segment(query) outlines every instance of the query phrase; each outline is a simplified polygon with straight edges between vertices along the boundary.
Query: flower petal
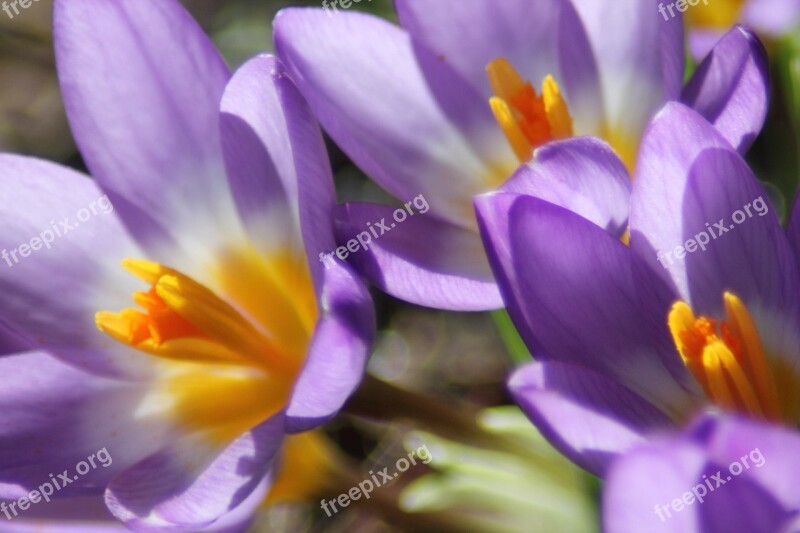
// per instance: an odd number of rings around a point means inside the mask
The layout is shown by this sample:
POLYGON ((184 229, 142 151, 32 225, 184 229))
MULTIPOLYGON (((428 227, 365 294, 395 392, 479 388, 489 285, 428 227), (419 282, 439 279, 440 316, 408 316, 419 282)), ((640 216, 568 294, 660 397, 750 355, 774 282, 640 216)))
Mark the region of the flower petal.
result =
POLYGON ((797 266, 779 221, 767 195, 739 155, 708 122, 691 109, 677 103, 668 105, 651 127, 643 143, 632 200, 631 229, 631 248, 634 253, 634 264, 644 292, 660 286, 664 292, 652 297, 662 299, 662 305, 670 305, 676 298, 689 302, 698 314, 723 316, 723 292, 732 291, 748 306, 761 332, 772 332, 764 337, 767 342, 774 342, 780 353, 796 353, 800 347, 797 330, 800 319, 800 308, 797 296, 800 289, 797 266), (681 258, 678 249, 694 249, 681 258), (674 287, 675 292, 670 297, 665 287, 674 287), (706 241, 703 249, 695 243, 706 241), (690 239, 695 242, 694 246, 685 244, 690 239))
POLYGON ((113 514, 130 528, 137 529, 159 527, 179 531, 195 531, 212 523, 241 504, 249 495, 261 485, 273 459, 283 440, 283 415, 279 414, 241 436, 223 450, 210 449, 206 443, 186 437, 126 470, 113 479, 106 492, 106 503, 113 514))
POLYGON ((792 429, 747 419, 730 417, 721 417, 716 422, 710 435, 707 439, 710 453, 714 460, 720 464, 729 464, 735 461, 743 463, 742 455, 748 455, 750 466, 742 476, 757 483, 779 501, 784 508, 796 510, 800 510, 800 497, 792 480, 800 477, 800 460, 796 450, 800 449, 800 436, 792 429))
POLYGON ((127 234, 111 204, 93 180, 63 167, 36 159, 0 154, 0 226, 4 228, 0 236, 0 253, 5 254, 0 262, 0 291, 3 295, 0 317, 9 329, 36 345, 62 348, 107 347, 110 340, 95 327, 94 314, 101 309, 114 309, 127 302, 136 288, 136 281, 117 265, 123 258, 140 256, 140 251, 127 234))
POLYGON ((604 491, 603 512, 604 529, 612 533, 631 533, 644 531, 665 532, 686 532, 701 533, 699 516, 695 508, 684 509, 680 512, 670 511, 670 515, 659 506, 669 506, 674 499, 680 499, 684 493, 695 485, 706 467, 707 459, 701 447, 693 443, 669 440, 665 442, 661 441, 638 447, 622 457, 611 466, 604 491))
POLYGON ((596 474, 602 475, 613 457, 644 441, 646 433, 662 428, 668 428, 671 424, 668 418, 650 403, 620 384, 600 374, 579 366, 554 362, 529 364, 516 371, 509 380, 509 388, 513 397, 544 435, 563 453, 580 466, 596 474))
MULTIPOLYGON (((322 125, 349 157, 390 193, 401 199, 410 198, 422 193, 430 202, 432 209, 451 222, 467 226, 475 226, 470 197, 490 187, 489 183, 505 179, 517 165, 497 126, 490 132, 481 131, 474 140, 467 137, 465 130, 457 126, 422 72, 419 58, 422 53, 401 29, 379 18, 355 12, 341 12, 331 17, 320 9, 287 8, 281 11, 274 21, 276 47, 282 60, 322 125), (497 151, 509 155, 490 161, 483 161, 477 152, 478 148, 490 153, 497 151), (498 140, 486 144, 486 138, 498 140)), ((448 92, 460 102, 473 90, 454 74, 442 71, 440 75, 447 78, 448 92)), ((489 107, 475 95, 473 106, 489 107)), ((436 57, 429 53, 425 65, 435 61, 436 57)))
POLYGON ((306 431, 331 419, 360 384, 375 335, 375 316, 371 298, 360 280, 343 263, 336 261, 325 268, 321 306, 324 314, 318 323, 310 346, 305 365, 295 385, 286 413, 286 427, 289 432, 306 431))
POLYGON ((760 132, 766 118, 769 96, 769 82, 766 50, 756 36, 745 27, 737 25, 717 43, 695 72, 682 94, 681 100, 701 114, 718 129, 723 136, 742 154, 746 151, 760 132))
POLYGON ((590 220, 617 236, 621 236, 626 227, 629 210, 631 183, 626 167, 612 149, 604 142, 591 137, 582 137, 547 144, 535 151, 533 160, 522 166, 500 189, 504 191, 533 196, 563 207, 590 220))
POLYGON ((111 3, 101 0, 58 0, 55 5, 54 32, 60 84, 73 133, 89 170, 118 206, 120 215, 135 238, 163 254, 176 245, 191 246, 182 240, 202 233, 207 241, 218 242, 224 235, 238 229, 226 179, 220 143, 218 106, 230 73, 208 37, 176 0, 153 1, 121 0, 111 3))
POLYGON ((791 480, 800 466, 796 452, 800 439, 793 431, 759 422, 725 416, 703 415, 685 433, 655 440, 639 447, 613 464, 606 485, 604 503, 605 527, 611 533, 647 531, 789 531, 785 527, 796 513, 799 501, 791 480))
POLYGON ((45 352, 32 351, 0 357, 0 439, 4 444, 0 452, 0 497, 17 498, 47 482, 53 482, 50 475, 65 472, 73 481, 54 493, 54 497, 68 497, 75 494, 100 494, 112 476, 154 451, 166 441, 164 426, 133 415, 147 389, 143 383, 126 383, 118 380, 96 376, 67 364, 45 352), (97 454, 96 467, 76 477, 77 464, 97 454), (98 454, 104 449, 103 458, 98 454))
MULTIPOLYGON (((321 132, 310 110, 279 61, 273 56, 264 55, 254 58, 238 70, 227 88, 222 101, 222 117, 223 143, 231 186, 241 216, 253 242, 272 251, 276 248, 297 248, 304 243, 311 257, 315 259, 319 250, 335 248, 332 218, 335 194, 330 166, 321 132), (292 227, 301 228, 302 236, 292 231, 292 227), (276 225, 285 228, 280 232, 275 231, 276 225)), ((323 266, 313 259, 310 265, 318 293, 322 290, 323 266)))
POLYGON ((485 208, 479 207, 481 223, 489 212, 502 214, 504 206, 509 220, 507 241, 487 229, 484 233, 489 248, 495 248, 489 257, 496 271, 503 270, 499 280, 507 300, 517 300, 509 311, 516 324, 524 321, 525 329, 534 336, 534 344, 529 346, 534 356, 584 366, 623 384, 672 416, 679 416, 690 404, 691 381, 673 346, 663 321, 666 311, 639 299, 632 275, 628 248, 616 238, 591 222, 560 207, 533 197, 520 196, 509 205, 501 199, 495 206, 490 195, 485 208), (513 275, 513 286, 502 286, 513 275), (498 258, 498 251, 507 257, 498 258))
POLYGON ((286 119, 275 85, 278 76, 276 60, 270 56, 259 56, 250 60, 237 70, 226 87, 220 106, 220 126, 222 133, 222 143, 231 190, 239 212, 251 241, 266 253, 292 246, 300 239, 292 229, 296 224, 297 179, 292 158, 292 147, 286 131, 286 119), (278 224, 286 229, 279 232, 273 230, 278 224))
MULTIPOLYGON (((477 233, 442 221, 429 214, 419 212, 409 215, 412 207, 394 209, 388 206, 365 203, 349 203, 337 209, 337 232, 340 243, 372 240, 367 251, 363 246, 347 257, 368 280, 389 294, 412 303, 441 309, 462 310, 487 310, 502 307, 502 302, 477 233), (402 213, 403 221, 398 223, 399 217, 395 218, 395 213, 402 213)), ((416 207, 416 199, 427 200, 421 195, 405 205, 416 207)))
POLYGON ((683 53, 680 18, 665 22, 653 3, 636 0, 572 0, 585 26, 597 61, 608 126, 613 135, 631 143, 638 139, 649 120, 663 102, 678 97, 683 71, 683 53))
POLYGON ((741 20, 746 24, 753 27, 757 31, 772 37, 777 37, 789 31, 800 22, 800 1, 796 0, 750 0, 742 6, 741 20))

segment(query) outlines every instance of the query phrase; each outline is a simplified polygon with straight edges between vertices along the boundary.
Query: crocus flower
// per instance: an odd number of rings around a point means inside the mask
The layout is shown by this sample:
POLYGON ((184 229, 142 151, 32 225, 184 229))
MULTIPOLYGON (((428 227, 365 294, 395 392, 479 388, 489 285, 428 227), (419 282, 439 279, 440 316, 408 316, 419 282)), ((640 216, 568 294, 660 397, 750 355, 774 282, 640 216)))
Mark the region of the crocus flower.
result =
POLYGON ((797 531, 800 500, 795 481, 800 474, 800 460, 796 451, 800 448, 800 437, 795 431, 736 417, 704 416, 681 434, 665 436, 638 446, 613 463, 604 490, 604 530, 610 533, 637 533, 642 531, 672 533, 786 532, 797 531))
POLYGON ((403 203, 422 194, 430 205, 430 213, 390 225, 394 208, 368 203, 349 203, 338 210, 338 235, 344 241, 384 220, 385 226, 367 251, 360 249, 348 257, 371 282, 392 295, 411 302, 444 309, 475 310, 501 307, 501 298, 480 242, 471 198, 499 187, 542 143, 575 135, 595 135, 607 140, 632 168, 646 121, 667 101, 683 99, 715 123, 726 138, 743 151, 762 127, 767 105, 765 57, 760 44, 747 29, 737 27, 721 42, 683 92, 684 55, 682 24, 665 24, 654 3, 637 0, 541 0, 473 0, 466 6, 461 0, 399 0, 395 3, 402 28, 376 17, 354 12, 293 8, 281 11, 274 21, 276 48, 325 130, 362 170, 403 203))
MULTIPOLYGON (((612 224, 604 213, 578 205, 571 210, 534 196, 499 191, 476 200, 483 235, 509 307, 509 313, 537 361, 515 372, 509 385, 517 401, 546 436, 563 452, 588 470, 603 475, 611 458, 658 433, 681 427, 696 414, 710 410, 733 412, 794 427, 800 420, 800 316, 798 266, 800 219, 795 215, 787 237, 767 195, 735 149, 704 118, 684 105, 672 102, 659 113, 645 134, 630 198, 630 247, 606 227, 612 224)), ((621 162, 614 159, 609 147, 591 146, 587 139, 564 141, 552 149, 547 160, 520 172, 547 174, 552 181, 581 171, 584 180, 609 191, 608 200, 622 217, 625 201, 621 162)))
POLYGON ((339 261, 327 267, 306 257, 305 251, 335 246, 331 217, 335 193, 320 131, 299 94, 275 57, 259 56, 231 75, 212 43, 176 0, 56 0, 54 19, 57 64, 61 87, 73 133, 94 179, 51 163, 15 155, 0 154, 0 244, 4 262, 0 266, 0 335, 4 356, 0 358, 0 499, 19 499, 63 471, 73 480, 63 479, 52 497, 103 494, 110 510, 129 527, 197 531, 238 506, 268 480, 271 461, 286 434, 311 428, 333 417, 360 380, 375 324, 370 299, 361 282, 339 261), (107 468, 90 468, 80 477, 72 469, 103 447, 114 460, 107 468))
MULTIPOLYGON (((692 0, 693 5, 687 5, 683 10, 688 29, 688 37, 689 49, 694 57, 701 58, 712 48, 717 40, 736 23, 742 23, 753 29, 762 39, 774 39, 796 28, 800 22, 800 0, 692 0)), ((659 9, 666 22, 674 19, 668 13, 679 13, 673 2, 660 2, 659 9), (672 3, 673 9, 668 8, 672 3)))

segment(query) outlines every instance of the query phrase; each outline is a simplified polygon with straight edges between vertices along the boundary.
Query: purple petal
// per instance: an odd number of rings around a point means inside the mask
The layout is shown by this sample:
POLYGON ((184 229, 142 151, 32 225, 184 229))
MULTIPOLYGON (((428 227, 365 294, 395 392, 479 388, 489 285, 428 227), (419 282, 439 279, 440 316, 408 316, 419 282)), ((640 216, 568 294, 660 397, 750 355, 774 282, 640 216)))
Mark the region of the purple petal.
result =
POLYGON ((433 3, 419 0, 398 0, 396 6, 401 23, 410 33, 415 41, 421 43, 443 61, 450 65, 471 84, 485 103, 492 94, 486 70, 488 63, 500 56, 510 61, 523 77, 538 86, 547 74, 552 74, 563 89, 580 132, 597 132, 603 117, 598 87, 597 69, 585 31, 572 5, 565 0, 545 0, 533 4, 525 0, 509 0, 501 3, 484 0, 474 1, 467 10, 456 0, 446 0, 433 3))
POLYGON ((745 455, 750 466, 737 479, 737 485, 740 479, 750 480, 772 495, 784 508, 800 511, 800 495, 796 489, 795 481, 800 475, 800 458, 796 452, 800 447, 800 437, 794 429, 769 424, 759 421, 729 417, 724 417, 715 422, 713 433, 708 439, 708 445, 711 456, 717 463, 727 465, 737 461, 743 465, 745 455))
MULTIPOLYGON (((332 17, 320 9, 289 8, 281 11, 275 20, 275 38, 280 57, 323 126, 336 142, 366 173, 396 197, 404 200, 423 194, 438 215, 458 224, 467 226, 474 225, 474 215, 471 205, 472 196, 489 188, 490 181, 506 179, 517 164, 497 126, 472 139, 450 119, 422 72, 419 61, 420 49, 415 50, 409 35, 397 27, 379 18, 354 12, 342 12, 332 17), (484 151, 507 155, 488 161, 482 160, 476 150, 482 146, 484 151)), ((471 88, 464 83, 459 86, 455 77, 449 76, 450 92, 461 101, 471 88)), ((489 106, 476 97, 471 106, 489 106)))
POLYGON ((66 498, 53 500, 46 502, 40 499, 38 505, 32 505, 17 517, 10 513, 14 521, 4 522, 3 531, 10 533, 123 533, 127 531, 124 526, 113 518, 104 503, 102 495, 97 496, 66 498))
POLYGON ((642 2, 638 0, 572 0, 586 28, 597 63, 608 125, 611 131, 630 142, 637 140, 655 111, 666 101, 677 97, 683 72, 683 50, 680 35, 680 18, 665 23, 653 2, 642 2))
POLYGON ((638 448, 623 456, 612 465, 606 480, 603 501, 603 528, 610 533, 675 532, 700 533, 701 529, 698 508, 702 505, 695 501, 693 507, 676 512, 670 507, 666 510, 660 507, 670 505, 675 499, 679 499, 696 484, 707 467, 707 458, 702 448, 692 442, 668 440, 655 442, 638 448))
POLYGON ((699 27, 691 30, 688 36, 688 47, 691 54, 697 61, 700 61, 708 55, 717 43, 725 34, 723 29, 699 27))
POLYGON ((133 413, 147 391, 146 384, 127 383, 97 376, 73 367, 44 352, 26 352, 0 358, 0 440, 4 443, 0 451, 0 496, 17 498, 51 480, 50 474, 58 475, 66 470, 69 477, 75 478, 77 464, 104 449, 109 458, 97 456, 95 467, 55 493, 55 497, 68 497, 75 494, 100 494, 110 479, 122 470, 158 448, 164 442, 162 428, 143 417, 134 417, 133 413))
POLYGON ((371 298, 360 280, 343 264, 337 260, 325 268, 321 304, 324 315, 317 324, 304 367, 295 385, 286 413, 286 427, 289 432, 298 432, 308 430, 331 419, 360 384, 375 334, 375 316, 371 298))
MULTIPOLYGON (((321 132, 307 105, 278 60, 272 56, 259 56, 240 68, 228 86, 222 102, 222 116, 223 142, 231 185, 240 213, 253 241, 270 249, 296 245, 303 241, 311 257, 316 258, 320 250, 335 248, 331 210, 336 202, 330 166, 321 132), (302 228, 302 239, 288 228, 292 225, 302 228), (281 232, 274 231, 277 224, 286 229, 281 232)), ((321 289, 323 266, 313 259, 310 265, 318 293, 321 289)))
POLYGON ((616 382, 598 373, 578 366, 556 362, 530 364, 516 371, 509 380, 509 387, 513 397, 544 435, 563 453, 579 465, 594 473, 602 475, 612 458, 644 440, 645 434, 656 430, 671 427, 671 422, 662 412, 638 395, 616 382))
POLYGON ((744 26, 736 26, 718 42, 695 72, 682 94, 682 101, 697 111, 716 127, 727 140, 742 154, 746 151, 760 132, 766 118, 769 96, 769 85, 766 50, 756 36, 744 26))
POLYGON ((173 246, 184 237, 191 237, 201 231, 207 241, 218 242, 224 234, 236 230, 235 214, 227 187, 220 142, 218 106, 230 73, 208 37, 176 0, 149 1, 59 0, 55 3, 54 32, 59 79, 70 124, 87 166, 118 207, 120 215, 139 241, 154 246, 173 246))
POLYGON ((170 527, 177 531, 195 531, 210 524, 238 506, 261 485, 272 461, 283 440, 283 415, 279 414, 243 435, 223 450, 209 450, 207 442, 197 442, 187 437, 121 473, 110 484, 106 492, 106 503, 113 514, 130 528, 137 529, 157 527, 170 527))
POLYGON ((387 206, 365 203, 349 203, 337 208, 337 233, 342 244, 359 242, 355 239, 361 238, 369 249, 360 245, 357 251, 346 257, 368 280, 389 294, 412 303, 441 309, 462 310, 484 310, 502 307, 501 300, 477 233, 444 222, 420 211, 414 203, 408 202, 409 208, 387 206))
POLYGON ((626 229, 628 216, 631 186, 630 177, 622 161, 606 143, 591 137, 582 137, 547 144, 535 151, 533 160, 522 166, 500 189, 504 191, 534 196, 570 210, 588 219, 618 236, 626 229))
POLYGON ((0 319, 13 331, 35 345, 66 348, 107 347, 110 340, 98 331, 94 323, 94 314, 101 309, 115 309, 136 290, 136 280, 118 265, 124 257, 138 257, 142 255, 130 239, 108 200, 93 180, 63 167, 39 160, 9 155, 0 155, 0 225, 4 228, 0 236, 0 249, 5 254, 0 262, 0 291, 3 295, 0 319))
POLYGON ((740 297, 748 307, 768 343, 780 353, 795 353, 798 346, 797 329, 800 317, 797 294, 800 289, 796 264, 775 212, 765 192, 741 158, 711 125, 695 112, 680 104, 670 104, 654 122, 643 143, 632 201, 631 228, 631 247, 635 254, 635 263, 644 290, 661 284, 677 288, 672 299, 682 299, 693 305, 696 313, 719 316, 723 313, 723 292, 731 291, 740 297), (679 259, 675 251, 689 240, 707 242, 704 249, 689 244, 694 251, 679 259))
MULTIPOLYGON (((496 270, 502 270, 506 279, 513 275, 517 286, 503 287, 507 301, 517 299, 513 309, 522 311, 522 318, 511 314, 516 323, 524 319, 526 329, 535 337, 532 355, 587 367, 621 383, 675 417, 685 409, 691 400, 682 386, 689 388, 688 376, 663 325, 661 309, 639 301, 631 270, 629 249, 615 237, 591 222, 562 208, 533 197, 520 196, 505 214, 509 219, 509 242, 503 242, 503 235, 492 235, 488 229, 483 233, 488 236, 487 247, 494 249, 489 258, 497 257, 497 252, 511 254, 507 259, 492 262, 496 270), (509 274, 508 268, 514 269, 515 274, 509 274)), ((487 210, 478 208, 483 221, 487 210)), ((502 199, 499 207, 490 207, 496 213, 503 206, 502 199)))
POLYGON ((753 27, 757 31, 773 37, 777 37, 789 31, 800 22, 800 0, 747 0, 742 9, 741 20, 746 24, 753 27))
POLYGON ((227 86, 220 105, 220 123, 223 149, 232 193, 240 215, 251 241, 265 253, 293 246, 300 238, 291 230, 296 216, 297 179, 292 158, 292 147, 286 129, 286 119, 276 87, 277 78, 281 75, 277 70, 277 62, 272 56, 259 56, 250 60, 236 71, 227 86), (277 224, 284 225, 284 232, 273 231, 277 224))
POLYGON ((30 343, 18 333, 14 331, 11 327, 6 325, 1 319, 0 322, 0 355, 12 354, 24 351, 30 347, 30 343))
POLYGON ((705 415, 698 420, 686 433, 655 441, 639 447, 613 464, 605 487, 604 510, 606 529, 611 533, 647 531, 790 531, 786 527, 800 506, 800 502, 792 480, 800 467, 796 452, 800 439, 793 430, 750 420, 705 415))

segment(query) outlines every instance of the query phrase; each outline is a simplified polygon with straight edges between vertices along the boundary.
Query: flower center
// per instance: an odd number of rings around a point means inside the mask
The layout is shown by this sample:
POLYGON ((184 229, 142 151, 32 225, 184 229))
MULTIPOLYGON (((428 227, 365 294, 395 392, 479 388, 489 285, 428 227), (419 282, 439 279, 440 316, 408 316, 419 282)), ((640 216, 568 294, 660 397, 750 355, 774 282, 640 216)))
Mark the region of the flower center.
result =
POLYGON ((689 26, 699 28, 727 29, 737 22, 740 16, 745 0, 714 0, 714 6, 700 4, 687 10, 685 14, 689 26))
POLYGON ((734 294, 726 291, 724 295, 725 320, 719 322, 704 316, 696 317, 689 305, 681 301, 674 304, 669 314, 668 324, 677 348, 686 367, 702 386, 708 398, 714 403, 725 409, 775 421, 783 420, 789 422, 795 417, 792 398, 780 398, 776 371, 777 366, 771 367, 761 339, 754 322, 744 303, 734 294))
MULTIPOLYGON (((99 329, 119 342, 157 358, 160 363, 158 381, 148 400, 148 407, 173 413, 183 429, 208 432, 217 441, 228 441, 273 415, 285 406, 304 360, 305 350, 310 338, 309 322, 314 322, 316 308, 301 312, 282 309, 262 320, 270 307, 284 302, 253 299, 251 287, 249 301, 237 292, 236 279, 245 280, 268 265, 253 256, 229 256, 230 263, 237 265, 236 275, 220 276, 220 284, 230 300, 236 302, 236 308, 210 289, 182 273, 168 267, 144 260, 126 259, 122 264, 124 268, 151 286, 147 291, 134 293, 132 298, 141 309, 129 308, 117 313, 104 311, 96 313, 96 323, 99 329), (290 343, 273 331, 286 335, 287 330, 298 339, 290 343), (280 317, 269 323, 270 317, 280 317), (293 316, 295 324, 288 323, 293 316)), ((310 279, 304 279, 305 283, 294 287, 300 300, 311 287, 310 279)), ((278 279, 263 281, 267 285, 275 285, 278 279)), ((269 289, 259 295, 270 295, 269 289)))
POLYGON ((494 95, 489 101, 492 110, 520 162, 528 161, 532 156, 533 150, 549 141, 571 137, 573 133, 573 124, 567 105, 561 94, 557 84, 551 75, 546 76, 542 85, 542 94, 538 95, 530 82, 524 81, 515 69, 506 59, 498 58, 488 64, 487 70, 494 95))

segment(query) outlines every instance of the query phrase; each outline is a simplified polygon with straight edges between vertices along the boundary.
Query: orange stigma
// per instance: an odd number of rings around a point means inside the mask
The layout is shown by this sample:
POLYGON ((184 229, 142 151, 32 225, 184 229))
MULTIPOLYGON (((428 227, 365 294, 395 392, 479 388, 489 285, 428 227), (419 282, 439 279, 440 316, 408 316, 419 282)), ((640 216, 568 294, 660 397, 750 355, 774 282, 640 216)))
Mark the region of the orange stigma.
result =
POLYGON ((103 311, 96 313, 96 324, 100 330, 122 343, 156 356, 173 359, 247 365, 267 368, 272 372, 294 374, 299 363, 283 353, 243 315, 207 288, 179 272, 159 264, 141 260, 126 259, 122 264, 127 270, 152 285, 148 292, 136 292, 132 298, 143 310, 130 308, 117 313, 103 311))
POLYGON ((742 301, 734 293, 724 292, 725 320, 717 321, 704 316, 696 317, 689 305, 681 301, 674 304, 669 314, 668 323, 674 341, 684 363, 690 372, 698 381, 711 401, 724 409, 774 421, 788 421, 796 415, 790 401, 781 402, 776 376, 765 351, 762 341, 751 315, 742 301))
POLYGON ((542 94, 538 95, 530 82, 524 81, 515 69, 506 59, 498 58, 488 64, 487 71, 494 94, 489 102, 495 117, 503 130, 513 150, 521 162, 528 161, 536 148, 550 141, 571 137, 573 133, 573 123, 566 103, 554 78, 549 74, 542 83, 542 94))

